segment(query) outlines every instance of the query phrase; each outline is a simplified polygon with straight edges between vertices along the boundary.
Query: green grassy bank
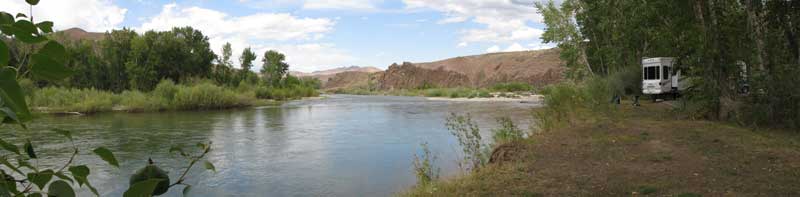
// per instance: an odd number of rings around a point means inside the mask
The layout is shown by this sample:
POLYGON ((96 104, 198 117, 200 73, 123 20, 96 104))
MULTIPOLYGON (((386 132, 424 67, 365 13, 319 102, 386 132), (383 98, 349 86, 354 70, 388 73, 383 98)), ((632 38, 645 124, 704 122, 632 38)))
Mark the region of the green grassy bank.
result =
POLYGON ((116 93, 94 89, 84 89, 53 87, 36 88, 32 85, 23 83, 27 99, 31 108, 38 112, 51 113, 73 112, 88 113, 115 111, 138 112, 146 112, 176 110, 203 110, 222 109, 253 106, 272 104, 287 100, 318 96, 317 91, 313 88, 301 86, 283 87, 276 87, 256 86, 244 83, 236 87, 222 86, 209 82, 198 82, 193 85, 176 84, 168 80, 163 80, 151 92, 145 92, 134 90, 127 90, 120 93, 116 93))

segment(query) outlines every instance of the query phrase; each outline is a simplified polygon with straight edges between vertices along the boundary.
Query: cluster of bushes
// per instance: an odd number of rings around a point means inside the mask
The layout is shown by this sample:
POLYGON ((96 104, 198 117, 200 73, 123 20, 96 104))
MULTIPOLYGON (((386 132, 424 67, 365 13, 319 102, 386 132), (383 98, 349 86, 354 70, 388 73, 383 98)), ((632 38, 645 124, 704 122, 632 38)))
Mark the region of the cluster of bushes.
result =
POLYGON ((192 110, 220 109, 255 105, 258 99, 269 99, 282 100, 305 97, 318 96, 316 90, 311 87, 297 85, 287 88, 279 88, 257 87, 247 83, 241 83, 237 88, 230 88, 216 85, 210 82, 199 82, 195 85, 181 85, 168 80, 163 80, 150 92, 144 92, 136 90, 127 90, 117 94, 109 91, 104 91, 91 88, 85 89, 56 87, 52 86, 37 89, 34 85, 25 85, 24 87, 27 97, 31 106, 42 111, 63 111, 89 113, 117 110, 132 111, 192 110))
POLYGON ((289 88, 277 87, 259 87, 255 92, 256 97, 260 99, 286 100, 299 98, 306 97, 314 97, 320 95, 314 88, 303 86, 294 86, 289 88))
POLYGON ((534 87, 529 84, 525 83, 512 82, 510 83, 501 83, 493 85, 490 89, 493 91, 500 92, 515 92, 528 91, 532 91, 534 87))
POLYGON ((544 96, 544 106, 536 112, 537 125, 543 130, 547 130, 559 126, 564 123, 572 123, 572 121, 584 118, 613 118, 616 114, 615 106, 612 101, 615 95, 622 95, 614 91, 620 89, 617 84, 607 78, 595 77, 586 80, 580 83, 565 82, 548 86, 544 88, 541 92, 544 96))
POLYGON ((440 97, 461 98, 487 98, 492 96, 488 90, 482 89, 457 88, 456 88, 436 88, 432 89, 423 90, 422 95, 428 97, 440 97))

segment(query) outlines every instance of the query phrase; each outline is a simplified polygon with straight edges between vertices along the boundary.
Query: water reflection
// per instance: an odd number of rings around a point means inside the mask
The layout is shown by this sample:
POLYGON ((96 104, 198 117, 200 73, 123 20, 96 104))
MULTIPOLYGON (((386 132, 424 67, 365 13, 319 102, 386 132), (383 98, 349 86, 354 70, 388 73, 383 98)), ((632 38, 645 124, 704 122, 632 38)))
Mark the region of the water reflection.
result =
MULTIPOLYGON (((192 145, 199 142, 214 141, 214 150, 208 157, 217 167, 218 173, 207 172, 198 168, 190 174, 189 183, 195 185, 192 193, 203 196, 385 196, 404 189, 414 183, 411 161, 421 142, 428 141, 433 152, 439 155, 438 163, 445 175, 456 173, 457 143, 444 126, 444 120, 450 112, 471 113, 483 128, 484 135, 489 135, 489 129, 497 116, 510 116, 519 121, 524 129, 527 122, 531 105, 511 103, 459 103, 425 100, 421 98, 350 96, 335 95, 328 99, 292 102, 279 106, 243 110, 192 112, 127 114, 104 114, 81 117, 44 117, 37 120, 29 131, 19 131, 11 127, 0 128, 0 138, 13 140, 29 138, 39 144, 38 151, 45 157, 39 164, 46 165, 60 164, 55 158, 66 158, 64 148, 69 146, 68 142, 46 130, 55 127, 73 130, 82 152, 77 163, 93 166, 91 179, 104 196, 120 196, 127 186, 128 175, 143 166, 147 158, 151 157, 175 176, 187 162, 168 153, 169 147, 175 144, 192 145), (121 163, 121 169, 108 167, 98 158, 90 154, 90 150, 102 145, 114 151, 121 163)), ((178 189, 170 192, 165 196, 180 196, 178 189)))

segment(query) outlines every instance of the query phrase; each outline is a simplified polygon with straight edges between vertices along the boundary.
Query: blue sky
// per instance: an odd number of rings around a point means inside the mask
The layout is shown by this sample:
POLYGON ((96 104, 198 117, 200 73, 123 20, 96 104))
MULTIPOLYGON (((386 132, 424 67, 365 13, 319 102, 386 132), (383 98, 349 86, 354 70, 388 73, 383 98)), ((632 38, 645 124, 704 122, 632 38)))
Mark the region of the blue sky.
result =
MULTIPOLYGON (((393 62, 425 62, 460 56, 505 51, 515 51, 548 48, 553 45, 543 45, 539 39, 544 28, 540 16, 532 5, 534 0, 239 0, 225 1, 203 0, 130 0, 122 1, 100 0, 41 0, 41 4, 33 8, 36 19, 55 21, 57 30, 75 27, 101 32, 126 27, 134 29, 141 33, 146 30, 167 30, 174 26, 192 26, 208 36, 215 52, 219 52, 222 44, 229 42, 233 44, 234 55, 238 57, 244 47, 251 47, 261 56, 265 50, 273 49, 285 53, 291 69, 305 72, 353 65, 385 68, 393 62)), ((8 12, 28 12, 23 0, 0 0, 0 10, 8 12)))

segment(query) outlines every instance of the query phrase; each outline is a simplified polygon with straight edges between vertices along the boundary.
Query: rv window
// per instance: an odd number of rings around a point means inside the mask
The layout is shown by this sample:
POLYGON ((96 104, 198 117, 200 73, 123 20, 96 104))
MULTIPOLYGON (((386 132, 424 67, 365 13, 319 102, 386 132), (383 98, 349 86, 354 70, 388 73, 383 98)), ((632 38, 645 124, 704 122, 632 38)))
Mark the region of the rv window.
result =
POLYGON ((658 67, 645 67, 644 70, 644 79, 647 80, 651 80, 658 79, 659 75, 659 71, 658 67))
POLYGON ((670 75, 670 67, 664 66, 666 67, 662 67, 663 69, 662 75, 663 75, 662 79, 669 79, 670 75))

